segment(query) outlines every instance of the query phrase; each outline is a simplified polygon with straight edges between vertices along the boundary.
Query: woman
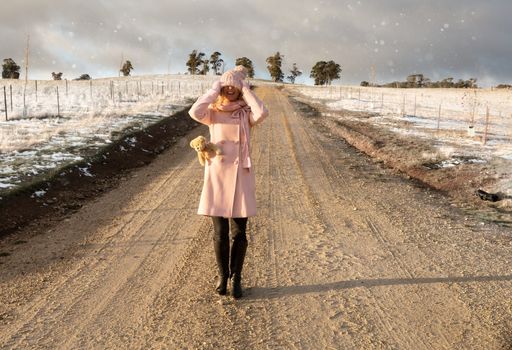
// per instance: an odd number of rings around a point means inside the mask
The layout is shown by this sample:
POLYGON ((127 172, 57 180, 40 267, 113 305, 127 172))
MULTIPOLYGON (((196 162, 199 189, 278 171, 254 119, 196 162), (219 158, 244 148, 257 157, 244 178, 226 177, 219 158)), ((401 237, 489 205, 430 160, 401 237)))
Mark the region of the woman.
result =
POLYGON ((238 66, 226 72, 213 84, 212 88, 197 100, 189 111, 190 117, 209 126, 210 141, 220 147, 223 155, 214 157, 205 164, 204 182, 198 210, 198 214, 212 217, 214 229, 213 241, 216 260, 219 271, 219 279, 215 290, 221 295, 226 295, 227 283, 230 276, 232 285, 231 293, 234 298, 242 297, 241 273, 247 248, 246 228, 248 217, 256 216, 255 178, 250 156, 250 128, 267 118, 268 112, 264 105, 250 89, 249 85, 245 80, 247 70, 242 66, 238 66), (229 241, 229 227, 231 223, 232 240, 231 251, 229 241))

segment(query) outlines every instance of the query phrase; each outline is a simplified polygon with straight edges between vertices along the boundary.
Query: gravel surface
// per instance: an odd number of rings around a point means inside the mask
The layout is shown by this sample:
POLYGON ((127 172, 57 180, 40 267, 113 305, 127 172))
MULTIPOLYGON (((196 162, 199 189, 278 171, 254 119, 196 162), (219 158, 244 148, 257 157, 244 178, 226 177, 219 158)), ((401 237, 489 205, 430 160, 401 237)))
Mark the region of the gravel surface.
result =
POLYGON ((512 344, 512 273, 512 237, 506 228, 478 221, 452 205, 444 196, 397 175, 353 148, 322 123, 302 115, 277 88, 263 87, 256 90, 270 109, 269 119, 251 131, 259 213, 248 224, 249 247, 243 274, 244 297, 238 300, 214 294, 215 271, 210 219, 196 214, 204 174, 187 142, 193 137, 207 134, 207 127, 196 128, 148 165, 133 172, 118 187, 85 204, 72 215, 38 236, 26 231, 4 237, 0 243, 0 348, 87 348, 300 349, 509 349, 512 344))

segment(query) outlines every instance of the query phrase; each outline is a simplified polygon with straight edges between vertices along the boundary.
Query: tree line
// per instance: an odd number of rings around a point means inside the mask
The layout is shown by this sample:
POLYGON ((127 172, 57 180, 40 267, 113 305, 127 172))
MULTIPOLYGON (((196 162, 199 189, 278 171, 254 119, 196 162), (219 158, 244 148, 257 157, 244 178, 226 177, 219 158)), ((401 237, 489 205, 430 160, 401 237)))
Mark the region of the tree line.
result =
MULTIPOLYGON (((212 53, 209 57, 204 53, 194 49, 189 55, 186 64, 188 73, 192 75, 206 75, 211 71, 216 75, 221 75, 224 71, 224 67, 225 63, 220 52, 216 51, 212 53)), ((332 61, 320 61, 315 64, 311 70, 310 77, 314 78, 315 85, 330 85, 333 80, 340 78, 341 69, 340 65, 332 61)), ((285 77, 282 67, 282 63, 284 56, 277 51, 274 55, 270 56, 266 59, 267 69, 271 77, 274 82, 283 82, 285 77)), ((2 78, 7 79, 19 79, 20 73, 19 74, 20 66, 16 64, 12 58, 5 59, 2 68, 2 78)), ((251 59, 244 57, 235 58, 235 65, 241 65, 247 68, 248 72, 248 77, 254 78, 254 65, 251 59)), ((294 62, 286 78, 290 83, 295 83, 296 78, 304 74, 294 62)), ((134 67, 130 60, 126 60, 119 71, 125 76, 129 76, 134 67)), ((62 80, 63 72, 52 72, 51 76, 53 80, 62 80)), ((83 74, 73 80, 90 80, 91 78, 89 74, 83 74)))
MULTIPOLYGON (((192 75, 205 75, 212 71, 214 75, 220 75, 224 73, 225 68, 225 64, 224 60, 219 56, 223 55, 217 51, 211 54, 209 58, 206 57, 206 54, 197 50, 193 50, 189 55, 188 59, 186 63, 188 73, 192 75)), ((235 59, 235 65, 242 65, 247 68, 249 77, 252 78, 254 77, 254 67, 253 63, 249 58, 245 57, 241 57, 235 59)))
MULTIPOLYGON (((188 73, 193 75, 197 74, 206 75, 211 68, 216 75, 221 75, 224 71, 224 62, 220 58, 221 54, 215 51, 208 59, 204 53, 193 50, 190 54, 186 64, 188 68, 188 73)), ((330 85, 333 80, 339 79, 342 70, 340 65, 332 61, 320 61, 315 64, 311 70, 310 77, 314 78, 315 85, 330 85)), ((285 77, 285 73, 282 68, 282 62, 284 57, 279 51, 274 54, 266 58, 267 69, 271 78, 274 82, 283 82, 285 77)), ((235 65, 242 65, 248 69, 248 74, 250 78, 254 78, 254 66, 252 61, 246 57, 242 57, 235 60, 235 65)), ((292 67, 289 71, 289 75, 285 78, 292 83, 295 83, 296 78, 304 74, 298 67, 296 63, 293 63, 292 67)))
POLYGON ((421 74, 412 74, 407 77, 405 81, 395 81, 390 83, 382 84, 372 84, 367 81, 363 81, 359 84, 362 86, 383 87, 400 88, 478 88, 477 83, 476 85, 477 79, 475 78, 471 78, 467 80, 459 79, 456 81, 451 77, 446 78, 439 81, 432 81, 428 78, 421 74))
MULTIPOLYGON (((456 80, 451 77, 446 78, 439 81, 432 81, 423 74, 412 74, 407 77, 405 81, 395 81, 390 83, 380 84, 371 83, 367 81, 361 81, 360 86, 386 87, 399 88, 477 88, 477 78, 471 78, 467 80, 460 79, 456 80)), ((194 49, 189 55, 186 64, 188 74, 195 75, 206 75, 211 71, 215 75, 221 75, 224 71, 225 63, 220 52, 216 51, 212 53, 209 57, 204 53, 194 49)), ((332 60, 327 61, 319 61, 315 63, 310 72, 310 77, 314 79, 314 85, 331 85, 334 80, 339 79, 342 71, 340 65, 332 60)), ((271 78, 274 82, 283 82, 285 78, 285 72, 283 71, 282 64, 284 56, 278 51, 274 54, 266 58, 267 69, 271 78)), ((19 79, 20 75, 20 66, 11 58, 3 59, 2 72, 2 79, 19 79)), ((254 78, 255 71, 253 61, 246 57, 240 57, 235 59, 235 65, 241 65, 247 68, 248 72, 248 77, 254 78)), ((292 67, 288 72, 286 79, 291 83, 295 83, 296 78, 302 75, 303 71, 299 69, 296 63, 293 63, 292 67)), ((129 76, 134 68, 131 60, 126 60, 119 71, 125 76, 129 76)), ((53 80, 62 80, 63 72, 52 72, 51 75, 53 80)), ((88 74, 82 74, 77 78, 72 80, 89 80, 93 78, 88 74)), ((507 84, 500 84, 495 88, 512 88, 507 84)))
MULTIPOLYGON (((2 79, 19 79, 20 75, 20 66, 16 64, 16 62, 12 58, 8 58, 3 60, 2 69, 2 79)), ((131 71, 133 67, 132 63, 128 60, 124 62, 120 71, 124 76, 129 76, 131 71)), ((63 72, 52 72, 51 76, 53 80, 62 80, 63 72)), ((88 74, 83 74, 72 80, 92 80, 91 76, 88 74)))
MULTIPOLYGON (((448 77, 438 81, 432 81, 423 74, 412 74, 407 77, 405 81, 398 81, 382 84, 377 84, 364 81, 360 82, 360 86, 403 88, 478 88, 476 77, 465 80, 461 79, 456 80, 452 77, 448 77)), ((221 75, 224 71, 225 63, 220 52, 215 51, 208 58, 205 53, 194 50, 189 54, 186 64, 188 73, 192 75, 206 75, 211 71, 216 75, 221 75)), ((314 79, 314 85, 331 85, 334 80, 339 79, 342 71, 340 65, 331 60, 329 61, 319 61, 311 68, 310 77, 314 79)), ((279 51, 274 54, 266 58, 267 69, 271 78, 274 82, 283 82, 285 78, 285 74, 282 68, 283 56, 279 51)), ((20 66, 11 58, 3 59, 2 72, 2 79, 19 79, 20 75, 20 66)), ((254 78, 255 71, 253 61, 246 57, 240 57, 235 59, 235 65, 241 65, 247 68, 249 77, 254 78)), ((286 78, 291 84, 295 83, 296 78, 302 75, 303 71, 299 69, 296 63, 293 64, 286 78)), ((130 60, 126 60, 122 65, 120 72, 125 76, 129 76, 134 68, 130 60)), ((63 72, 52 72, 51 75, 53 80, 62 80, 63 72)), ((88 74, 82 74, 77 78, 72 80, 89 80, 93 78, 88 74)), ((512 86, 508 84, 500 84, 495 88, 504 89, 510 89, 512 86)))

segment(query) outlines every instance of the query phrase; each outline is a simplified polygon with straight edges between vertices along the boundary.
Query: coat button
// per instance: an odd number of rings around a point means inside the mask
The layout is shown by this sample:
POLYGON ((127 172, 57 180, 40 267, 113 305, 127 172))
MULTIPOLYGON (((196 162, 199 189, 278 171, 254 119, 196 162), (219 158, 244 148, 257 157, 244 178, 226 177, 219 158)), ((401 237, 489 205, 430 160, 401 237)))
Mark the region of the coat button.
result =
POLYGON ((225 144, 225 141, 223 140, 219 142, 222 144, 225 144))

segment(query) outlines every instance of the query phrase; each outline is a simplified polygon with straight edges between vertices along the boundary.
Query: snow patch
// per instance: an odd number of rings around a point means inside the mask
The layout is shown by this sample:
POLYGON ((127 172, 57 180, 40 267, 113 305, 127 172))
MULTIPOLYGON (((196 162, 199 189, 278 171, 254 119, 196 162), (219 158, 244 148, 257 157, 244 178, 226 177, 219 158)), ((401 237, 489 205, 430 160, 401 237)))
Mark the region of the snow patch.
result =
POLYGON ((80 173, 81 174, 85 176, 91 177, 95 176, 94 175, 90 173, 88 168, 86 167, 78 167, 78 169, 80 173))
POLYGON ((35 191, 31 197, 32 198, 34 198, 34 196, 39 198, 45 195, 47 191, 45 190, 38 190, 40 191, 35 191))
MULTIPOLYGON (((0 122, 0 189, 10 189, 19 185, 26 176, 34 176, 71 163, 83 160, 85 156, 93 153, 129 132, 141 130, 181 110, 210 87, 212 82, 219 77, 207 76, 165 75, 102 79, 87 81, 38 81, 38 93, 36 101, 35 81, 28 81, 26 96, 27 111, 23 111, 23 97, 24 81, 12 82, 13 92, 13 111, 9 113, 9 120, 0 122), (60 115, 57 117, 56 94, 57 86, 60 94, 60 115)), ((130 146, 135 146, 137 141, 134 137, 126 140, 130 146)))

